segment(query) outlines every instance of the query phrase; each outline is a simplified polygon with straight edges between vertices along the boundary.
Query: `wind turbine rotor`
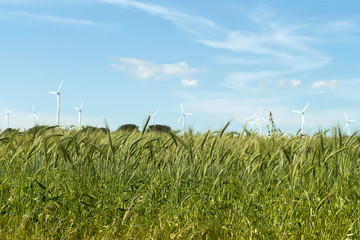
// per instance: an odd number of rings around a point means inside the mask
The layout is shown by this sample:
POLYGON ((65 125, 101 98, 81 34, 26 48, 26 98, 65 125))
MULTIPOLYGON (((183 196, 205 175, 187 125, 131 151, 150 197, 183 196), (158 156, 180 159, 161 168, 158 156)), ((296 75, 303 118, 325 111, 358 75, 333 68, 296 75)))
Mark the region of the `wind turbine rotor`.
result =
POLYGON ((344 115, 346 119, 345 132, 347 127, 348 133, 349 136, 350 134, 350 124, 351 122, 355 122, 357 120, 349 119, 348 116, 346 114, 345 112, 344 115))
POLYGON ((10 114, 12 112, 8 110, 6 106, 5 107, 6 114, 10 114))
POLYGON ((153 112, 152 107, 150 110, 149 116, 152 122, 152 125, 154 125, 154 117, 157 113, 158 111, 153 112))
POLYGON ((253 125, 254 123, 258 125, 259 124, 255 121, 257 120, 254 120, 255 117, 257 113, 256 111, 251 118, 244 118, 245 120, 250 121, 251 128, 253 128, 253 125))
POLYGON ((185 116, 187 115, 191 115, 193 114, 184 112, 184 110, 182 105, 180 102, 179 106, 180 104, 181 112, 181 116, 178 121, 179 122, 180 122, 182 118, 183 122, 183 132, 185 132, 185 116))

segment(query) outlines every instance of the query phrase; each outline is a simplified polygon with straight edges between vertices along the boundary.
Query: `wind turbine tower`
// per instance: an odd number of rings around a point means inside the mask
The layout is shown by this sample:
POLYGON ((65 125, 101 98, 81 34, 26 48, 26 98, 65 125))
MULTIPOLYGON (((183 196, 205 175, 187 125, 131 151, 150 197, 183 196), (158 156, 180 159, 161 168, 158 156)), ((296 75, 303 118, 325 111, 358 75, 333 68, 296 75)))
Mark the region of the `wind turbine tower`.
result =
POLYGON ((357 120, 349 120, 346 114, 347 113, 344 113, 346 120, 345 131, 347 128, 347 132, 349 136, 351 131, 350 130, 350 124, 351 122, 355 122, 357 120))
POLYGON ((263 123, 267 122, 266 121, 262 115, 262 110, 260 105, 259 113, 257 117, 257 119, 256 119, 259 124, 259 126, 260 132, 259 130, 260 135, 262 135, 263 123))
POLYGON ((60 126, 60 90, 63 83, 63 80, 62 80, 58 89, 56 92, 52 91, 49 91, 49 93, 54 94, 57 96, 57 126, 60 126))
POLYGON ((6 113, 5 117, 6 129, 10 128, 9 127, 9 116, 11 112, 11 111, 8 110, 6 106, 5 107, 5 115, 6 113))
POLYGON ((310 104, 310 101, 304 108, 302 111, 292 110, 292 111, 296 113, 301 114, 302 120, 301 129, 301 133, 303 136, 304 132, 305 122, 304 114, 307 108, 310 104))
POLYGON ((33 104, 33 112, 32 113, 28 118, 29 120, 32 116, 33 120, 33 125, 35 128, 36 124, 37 116, 35 112, 35 104, 33 104))
POLYGON ((78 125, 81 130, 82 124, 82 120, 81 122, 82 118, 82 109, 83 103, 82 103, 79 108, 75 107, 73 108, 78 111, 78 125))
POLYGON ((158 111, 153 112, 151 108, 149 115, 151 119, 152 123, 153 126, 154 124, 154 117, 157 113, 158 111))
POLYGON ((180 102, 180 106, 182 114, 181 115, 178 121, 179 122, 180 122, 182 118, 183 122, 182 127, 183 130, 183 134, 185 131, 185 116, 187 115, 191 115, 193 114, 184 112, 183 108, 180 102))

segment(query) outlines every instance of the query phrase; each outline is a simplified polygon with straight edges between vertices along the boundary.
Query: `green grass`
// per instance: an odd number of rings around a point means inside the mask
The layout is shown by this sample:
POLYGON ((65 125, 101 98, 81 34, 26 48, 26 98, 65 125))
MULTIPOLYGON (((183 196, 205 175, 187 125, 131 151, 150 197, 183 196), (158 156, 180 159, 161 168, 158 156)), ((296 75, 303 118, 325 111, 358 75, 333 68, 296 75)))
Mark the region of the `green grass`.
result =
POLYGON ((340 135, 336 127, 331 136, 324 132, 303 136, 285 136, 274 132, 269 136, 261 136, 247 131, 226 133, 226 126, 220 131, 201 134, 190 131, 182 135, 174 133, 140 133, 92 131, 69 131, 52 128, 40 128, 32 132, 5 132, 0 135, 0 239, 356 239, 360 238, 360 136, 356 134, 349 136, 340 135))

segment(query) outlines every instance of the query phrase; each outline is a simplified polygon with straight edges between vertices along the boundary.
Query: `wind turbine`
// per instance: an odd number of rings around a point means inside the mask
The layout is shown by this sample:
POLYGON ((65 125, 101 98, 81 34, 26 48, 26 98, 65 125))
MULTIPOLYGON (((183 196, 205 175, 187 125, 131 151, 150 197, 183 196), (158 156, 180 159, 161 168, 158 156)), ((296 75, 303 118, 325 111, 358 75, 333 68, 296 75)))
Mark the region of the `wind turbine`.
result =
POLYGON ((73 108, 78 111, 78 125, 80 129, 82 126, 81 121, 81 117, 83 104, 82 102, 79 108, 75 107, 73 108))
POLYGON ((33 112, 32 113, 28 118, 29 120, 32 116, 33 120, 33 125, 35 128, 36 124, 37 116, 35 112, 35 104, 33 104, 33 112))
POLYGON ((57 96, 57 126, 61 125, 60 124, 60 90, 63 83, 63 80, 62 80, 58 89, 55 93, 54 91, 49 91, 49 93, 54 94, 57 96))
POLYGON ((259 130, 260 135, 262 135, 262 131, 263 125, 261 124, 266 122, 266 121, 262 115, 261 107, 260 105, 259 113, 256 120, 259 124, 259 126, 260 132, 259 130))
POLYGON ((153 112, 151 108, 149 115, 152 121, 152 125, 154 125, 154 117, 157 113, 158 111, 153 112))
POLYGON ((305 122, 304 113, 307 108, 310 104, 310 101, 304 108, 302 111, 292 110, 292 111, 296 113, 301 114, 302 120, 301 129, 301 133, 303 136, 304 132, 305 122))
POLYGON ((8 110, 6 106, 5 107, 5 115, 6 113, 5 117, 6 129, 10 128, 9 127, 9 116, 11 112, 11 111, 8 110))
POLYGON ((187 115, 191 115, 193 114, 184 112, 183 108, 180 102, 180 106, 182 114, 181 115, 178 121, 179 122, 180 122, 182 118, 183 122, 182 126, 183 124, 183 132, 185 132, 185 116, 187 115))
POLYGON ((345 112, 344 114, 347 122, 345 126, 345 131, 347 127, 348 133, 349 136, 350 134, 350 124, 351 122, 355 122, 357 120, 349 120, 346 114, 345 112))
POLYGON ((251 127, 253 130, 253 125, 254 123, 258 125, 259 126, 258 122, 255 120, 255 117, 257 113, 256 111, 253 116, 250 118, 244 118, 245 120, 250 121, 251 127))

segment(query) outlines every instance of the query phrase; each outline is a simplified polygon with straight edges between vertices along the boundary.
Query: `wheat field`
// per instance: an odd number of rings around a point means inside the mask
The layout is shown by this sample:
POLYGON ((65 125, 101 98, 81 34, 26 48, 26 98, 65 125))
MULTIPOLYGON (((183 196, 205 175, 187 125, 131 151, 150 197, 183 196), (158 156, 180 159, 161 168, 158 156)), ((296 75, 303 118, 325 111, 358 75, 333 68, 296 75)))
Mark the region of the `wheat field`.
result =
POLYGON ((313 135, 285 135, 273 130, 265 137, 244 129, 239 132, 225 132, 229 122, 222 130, 196 134, 191 130, 183 134, 175 132, 160 133, 144 131, 140 132, 114 131, 101 129, 65 130, 52 127, 39 127, 26 132, 14 131, 3 131, 0 136, 0 239, 358 239, 360 235, 360 149, 360 136, 356 133, 351 136, 344 136, 337 127, 327 132, 320 131, 313 135))

